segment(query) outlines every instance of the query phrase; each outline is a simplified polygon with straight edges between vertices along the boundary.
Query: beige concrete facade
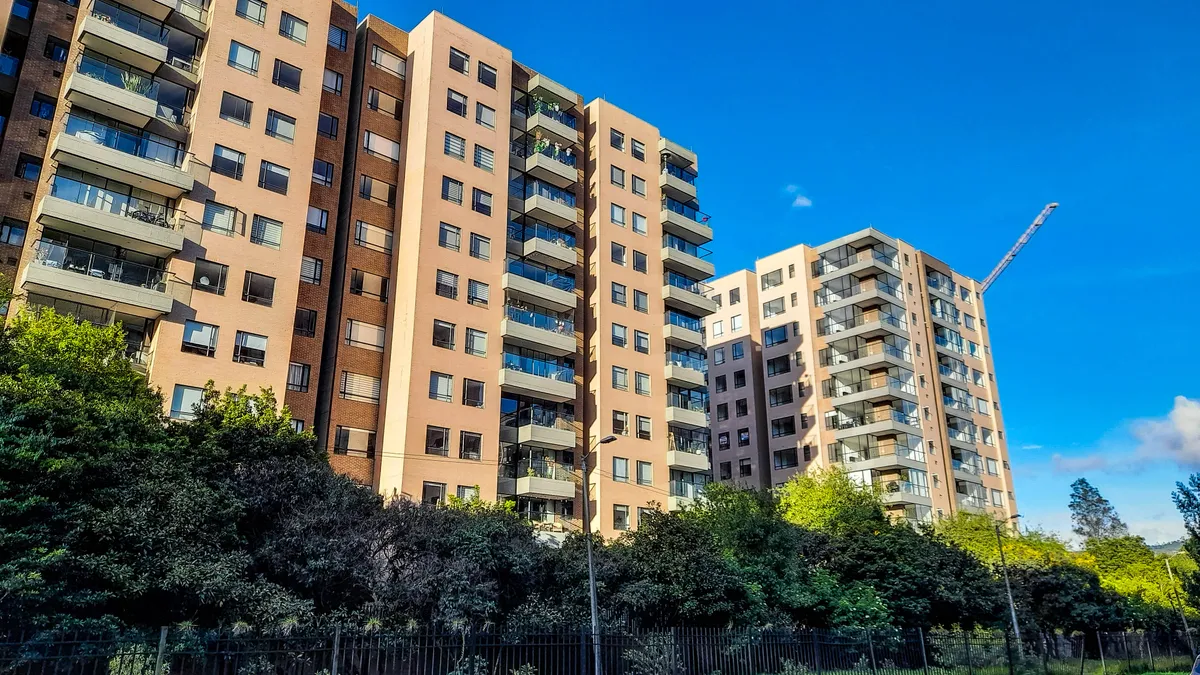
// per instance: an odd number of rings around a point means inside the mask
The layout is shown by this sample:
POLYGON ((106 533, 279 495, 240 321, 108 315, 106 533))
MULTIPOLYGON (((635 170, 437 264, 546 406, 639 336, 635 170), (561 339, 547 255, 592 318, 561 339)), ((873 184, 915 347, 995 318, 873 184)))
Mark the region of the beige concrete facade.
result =
MULTIPOLYGON (((729 289, 754 287, 758 296, 754 308, 760 327, 751 334, 762 354, 762 367, 751 386, 764 394, 766 422, 762 440, 741 451, 724 450, 720 435, 730 426, 722 409, 714 407, 716 479, 744 483, 746 470, 763 485, 778 485, 808 466, 840 466, 861 482, 879 485, 889 512, 919 523, 960 510, 987 512, 1003 517, 1017 513, 979 284, 904 242, 870 228, 815 247, 800 245, 758 260, 755 271, 718 279, 713 286, 727 304, 706 322, 715 377, 729 367, 715 365, 714 346, 734 338, 725 334, 734 311, 728 304, 729 289)), ((764 405, 750 397, 748 420, 764 405)))

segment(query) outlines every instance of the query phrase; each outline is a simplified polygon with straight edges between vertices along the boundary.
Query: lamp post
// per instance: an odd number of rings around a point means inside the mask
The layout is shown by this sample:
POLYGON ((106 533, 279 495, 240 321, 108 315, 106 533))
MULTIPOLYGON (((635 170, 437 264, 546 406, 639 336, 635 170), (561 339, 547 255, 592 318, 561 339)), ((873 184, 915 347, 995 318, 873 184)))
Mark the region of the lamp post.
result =
POLYGON ((616 435, 609 435, 602 438, 590 448, 588 452, 582 456, 582 477, 584 501, 583 506, 583 515, 585 523, 585 527, 590 604, 593 650, 595 675, 601 675, 601 660, 599 640, 600 635, 599 628, 598 607, 596 583, 593 555, 592 531, 590 509, 590 495, 588 471, 588 460, 595 450, 601 445, 611 443, 617 440, 616 435))
MULTIPOLYGON (((1001 564, 1006 590, 1013 630, 1018 650, 1018 654, 1021 654, 1021 640, 1018 623, 1005 556, 1001 531, 1001 524, 999 520, 995 524, 995 529, 1000 557, 1001 564)), ((1014 521, 1022 516, 1015 514, 1009 517, 1009 521, 1014 521)))

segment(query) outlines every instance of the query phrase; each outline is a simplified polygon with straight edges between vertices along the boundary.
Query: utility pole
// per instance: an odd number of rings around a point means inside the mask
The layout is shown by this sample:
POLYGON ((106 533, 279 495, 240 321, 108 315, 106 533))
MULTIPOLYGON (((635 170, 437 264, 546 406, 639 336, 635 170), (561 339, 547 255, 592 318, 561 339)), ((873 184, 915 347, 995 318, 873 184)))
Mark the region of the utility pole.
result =
POLYGON ((1190 631, 1183 608, 1182 602, 1178 596, 1178 592, 1175 585, 1175 581, 1170 563, 1169 557, 1165 557, 1165 561, 1171 584, 1174 597, 1176 601, 1176 607, 1179 612, 1185 631, 1191 653, 1194 659, 1196 655, 1190 631))
MULTIPOLYGON (((1006 557, 1003 548, 1003 541, 1001 531, 1001 524, 998 520, 995 524, 995 529, 1000 557, 1001 564, 1010 611, 1011 621, 1017 646, 1018 657, 1023 653, 1022 648, 1018 622, 1006 561, 1006 557)), ((1015 514, 1009 518, 1012 520, 1020 517, 1020 514, 1015 514)))
POLYGON ((595 670, 593 675, 601 675, 601 662, 600 637, 596 580, 593 556, 592 530, 590 508, 590 494, 588 470, 588 460, 598 446, 616 441, 616 435, 609 435, 599 440, 582 458, 583 509, 584 525, 586 544, 589 587, 593 653, 595 670))

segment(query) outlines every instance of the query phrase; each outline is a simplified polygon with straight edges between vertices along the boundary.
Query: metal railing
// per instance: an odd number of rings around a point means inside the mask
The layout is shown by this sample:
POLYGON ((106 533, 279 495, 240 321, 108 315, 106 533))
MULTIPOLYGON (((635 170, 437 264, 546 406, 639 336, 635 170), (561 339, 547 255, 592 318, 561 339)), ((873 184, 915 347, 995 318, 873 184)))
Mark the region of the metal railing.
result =
POLYGON ((937 346, 945 347, 946 348, 957 353, 964 353, 964 349, 961 340, 957 342, 952 342, 949 338, 935 334, 934 339, 937 346))
POLYGON ((162 292, 166 290, 166 271, 148 266, 99 254, 82 249, 72 248, 46 240, 38 240, 35 244, 35 256, 33 262, 40 265, 72 272, 91 277, 162 292))
POLYGON ((571 465, 563 463, 537 459, 531 460, 524 459, 502 465, 502 477, 513 479, 527 477, 534 477, 568 482, 572 482, 574 470, 571 465))
POLYGON ((79 73, 125 90, 151 100, 157 100, 160 83, 149 76, 140 74, 112 63, 107 63, 85 55, 81 55, 78 62, 77 69, 79 73))
POLYGON ((572 168, 577 167, 577 157, 567 148, 559 147, 544 141, 536 142, 532 144, 513 140, 510 144, 510 153, 518 157, 527 158, 536 154, 540 154, 572 168))
POLYGON ((116 26, 126 31, 150 40, 161 45, 167 45, 169 30, 161 23, 139 13, 102 0, 94 0, 92 5, 91 16, 99 20, 116 26))
POLYGON ((974 412, 973 404, 971 403, 972 399, 968 394, 968 399, 961 399, 946 395, 943 395, 943 404, 945 407, 959 410, 970 413, 974 412))
POLYGON ((671 350, 666 351, 666 365, 670 365, 695 370, 702 373, 707 372, 707 362, 705 358, 695 356, 671 350))
POLYGON ((697 174, 688 170, 682 168, 668 162, 663 162, 663 173, 668 174, 690 185, 694 186, 697 178, 697 174))
POLYGON ((506 318, 520 324, 525 325, 563 335, 574 335, 574 326, 572 320, 510 305, 505 305, 506 318))
POLYGON ((877 376, 866 379, 848 383, 840 381, 835 378, 829 378, 822 382, 824 398, 834 398, 884 388, 897 390, 903 393, 916 395, 916 387, 910 382, 905 382, 894 376, 877 376))
POLYGON ((938 366, 938 371, 940 376, 967 384, 971 383, 967 374, 967 373, 953 369, 940 363, 938 366))
POLYGON ((707 397, 698 397, 683 395, 676 392, 669 392, 667 399, 667 405, 670 407, 675 407, 702 413, 707 411, 708 401, 707 397))
POLYGON ((577 122, 575 117, 567 113, 560 110, 556 110, 552 104, 544 101, 533 99, 527 107, 527 115, 540 114, 550 118, 574 130, 577 129, 577 122))
POLYGON ((503 368, 536 376, 563 382, 574 382, 574 369, 549 361, 525 357, 505 351, 503 361, 503 368))
POLYGON ((708 249, 694 244, 672 234, 663 234, 663 246, 666 248, 671 248, 701 259, 708 257, 712 252, 708 249))
POLYGON ((87 119, 68 113, 63 133, 85 141, 101 145, 140 158, 178 168, 182 167, 186 151, 181 147, 165 143, 146 137, 119 130, 96 121, 87 119))
POLYGON ((959 313, 957 310, 952 312, 939 307, 931 302, 930 309, 930 313, 932 317, 939 318, 957 325, 961 324, 959 313))
POLYGON ((668 449, 678 451, 707 456, 708 452, 708 444, 706 440, 699 438, 693 438, 673 432, 668 435, 668 449))
POLYGON ((952 459, 952 469, 955 471, 959 471, 977 476, 983 472, 982 466, 977 457, 974 461, 966 460, 952 459))
POLYGON ((705 295, 713 289, 708 285, 699 281, 694 280, 675 272, 666 272, 664 275, 664 284, 685 290, 696 294, 705 295))
POLYGON ((886 312, 879 312, 872 314, 859 314, 848 319, 840 320, 827 316, 817 321, 817 336, 823 336, 830 335, 874 322, 878 322, 893 326, 902 330, 907 330, 907 321, 903 316, 899 316, 886 312))
POLYGON ((530 225, 523 225, 509 221, 507 232, 507 236, 515 241, 526 242, 535 238, 567 248, 572 249, 576 248, 576 239, 574 235, 557 229, 541 223, 537 223, 530 225))
POLYGON ((527 199, 537 195, 570 207, 576 207, 576 198, 573 192, 569 192, 538 180, 522 180, 518 178, 510 181, 510 194, 527 199))
POLYGON ((812 263, 812 277, 821 276, 865 261, 872 258, 876 261, 899 271, 901 267, 898 259, 874 248, 860 251, 844 258, 835 259, 822 257, 812 263))
POLYGON ((903 300, 904 295, 899 286, 890 284, 875 279, 875 281, 854 283, 849 288, 837 291, 824 287, 814 292, 815 305, 823 306, 850 299, 858 295, 874 290, 878 290, 897 299, 903 300))
POLYGON ((181 226, 180 211, 162 204, 145 200, 129 195, 111 192, 101 187, 75 180, 56 174, 50 180, 51 187, 50 196, 100 211, 128 218, 143 223, 169 229, 177 229, 181 226))
POLYGON ((851 463, 884 457, 896 457, 923 463, 927 462, 924 451, 904 445, 895 445, 886 447, 877 445, 869 445, 864 449, 854 448, 844 443, 830 443, 828 447, 832 462, 851 463))
POLYGON ((953 297, 956 295, 956 285, 953 280, 945 277, 939 273, 931 272, 927 277, 927 285, 931 288, 939 291, 946 295, 953 297))
POLYGON ((517 275, 564 291, 574 292, 576 281, 573 277, 537 267, 519 260, 511 259, 506 262, 506 271, 517 275))
POLYGON ((965 494, 961 493, 957 493, 957 500, 959 505, 970 508, 983 509, 987 507, 987 501, 985 497, 978 495, 965 494))
POLYGON ((556 410, 539 406, 531 406, 515 412, 506 414, 501 419, 501 425, 512 427, 535 426, 546 428, 551 428, 570 431, 574 430, 574 417, 560 413, 556 410))
POLYGON ((973 431, 969 429, 963 429, 947 426, 947 433, 950 440, 973 444, 977 443, 977 434, 973 431))
POLYGON ((669 197, 664 196, 662 200, 662 209, 682 215, 689 219, 702 224, 707 224, 711 217, 701 212, 694 207, 669 197))
POLYGON ((856 416, 834 413, 826 416, 826 428, 832 430, 844 430, 886 421, 893 421, 912 426, 919 426, 919 420, 916 414, 910 415, 895 409, 889 409, 885 411, 871 411, 856 416))
POLYGON ((885 354, 908 362, 912 362, 907 352, 902 348, 886 343, 872 343, 847 351, 834 351, 830 346, 819 351, 819 359, 822 366, 840 365, 845 364, 874 355, 885 354))
POLYGON ((668 310, 665 314, 665 324, 678 326, 690 330, 697 332, 702 332, 703 328, 703 321, 682 315, 672 310, 668 310))

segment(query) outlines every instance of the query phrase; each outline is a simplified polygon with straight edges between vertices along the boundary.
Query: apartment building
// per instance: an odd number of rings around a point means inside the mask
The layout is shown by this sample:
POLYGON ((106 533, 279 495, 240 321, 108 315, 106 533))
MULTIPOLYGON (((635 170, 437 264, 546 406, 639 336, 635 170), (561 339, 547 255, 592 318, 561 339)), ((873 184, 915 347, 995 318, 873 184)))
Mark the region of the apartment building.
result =
POLYGON ((742 272, 713 281, 714 297, 725 306, 706 320, 713 378, 724 374, 722 343, 737 340, 728 330, 734 314, 730 293, 740 302, 756 293, 753 311, 759 324, 746 336, 761 352, 761 364, 751 385, 762 397, 735 396, 735 413, 742 412, 755 443, 741 450, 723 440, 730 413, 715 407, 713 460, 718 481, 779 485, 810 466, 845 468, 858 481, 879 486, 889 513, 919 523, 960 510, 987 512, 1004 517, 1017 513, 983 303, 976 281, 955 272, 935 257, 872 228, 817 246, 800 245, 757 260, 754 273, 742 272), (765 418, 761 434, 753 435, 758 416, 765 418))

